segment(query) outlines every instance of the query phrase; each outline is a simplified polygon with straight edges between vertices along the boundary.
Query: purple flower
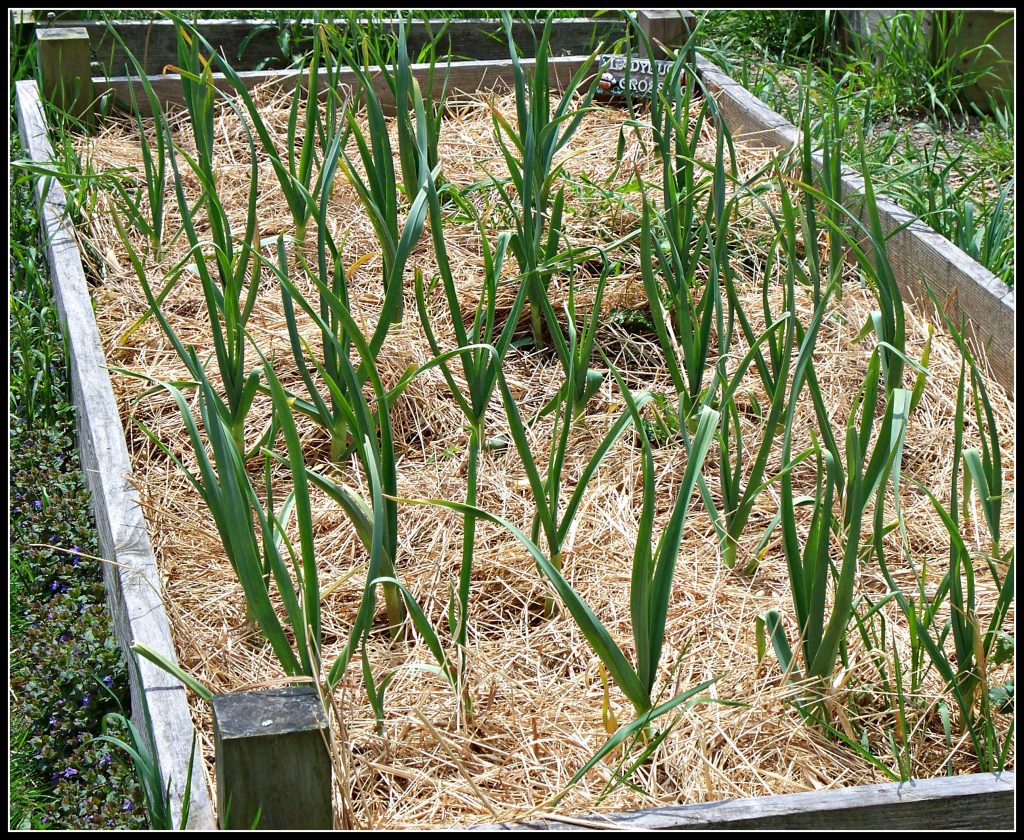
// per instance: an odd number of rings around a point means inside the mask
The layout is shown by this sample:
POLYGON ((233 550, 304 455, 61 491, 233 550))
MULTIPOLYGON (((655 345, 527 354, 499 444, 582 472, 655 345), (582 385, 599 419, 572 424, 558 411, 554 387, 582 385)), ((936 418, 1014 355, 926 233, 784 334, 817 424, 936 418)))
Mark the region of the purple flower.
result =
POLYGON ((43 506, 42 501, 40 500, 36 500, 32 503, 37 511, 41 511, 43 506))
POLYGON ((59 642, 65 643, 70 640, 70 634, 66 633, 62 633, 59 637, 59 642))
POLYGON ((51 591, 56 593, 59 589, 61 584, 58 580, 54 580, 51 584, 51 591))
POLYGON ((102 677, 102 682, 107 688, 111 688, 113 684, 113 679, 110 675, 102 677))
POLYGON ((105 753, 99 760, 99 766, 105 766, 109 765, 112 761, 112 757, 110 753, 105 753))
POLYGON ((122 810, 126 812, 133 811, 134 809, 134 804, 130 800, 126 799, 123 802, 122 810))
POLYGON ((69 767, 64 770, 62 774, 64 778, 69 779, 73 777, 78 775, 78 771, 73 768, 69 767))
POLYGON ((49 723, 50 727, 56 727, 58 724, 58 720, 56 716, 51 716, 49 719, 49 723))
POLYGON ((82 708, 86 708, 89 706, 90 698, 90 694, 86 693, 82 699, 82 708))

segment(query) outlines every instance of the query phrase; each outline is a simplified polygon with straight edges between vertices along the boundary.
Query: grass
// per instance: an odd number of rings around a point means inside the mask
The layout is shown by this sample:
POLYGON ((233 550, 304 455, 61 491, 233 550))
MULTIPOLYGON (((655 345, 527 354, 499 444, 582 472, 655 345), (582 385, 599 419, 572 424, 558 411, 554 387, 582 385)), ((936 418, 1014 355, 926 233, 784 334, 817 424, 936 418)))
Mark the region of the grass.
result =
POLYGON ((1015 273, 1015 249, 1013 217, 1015 180, 1012 167, 999 163, 997 147, 982 148, 981 141, 960 142, 955 145, 940 135, 929 145, 920 145, 910 139, 907 131, 894 132, 890 130, 878 134, 872 142, 868 167, 873 176, 881 181, 880 188, 911 212, 1012 287, 1015 273))
POLYGON ((832 48, 838 20, 835 12, 826 11, 732 10, 734 11, 710 11, 702 25, 703 37, 723 53, 748 54, 783 63, 788 59, 799 61, 825 56, 832 48))
POLYGON ((931 40, 926 36, 924 12, 904 12, 887 20, 873 59, 848 51, 834 38, 836 22, 834 12, 710 12, 703 42, 707 56, 792 122, 801 121, 795 92, 800 84, 816 91, 810 99, 816 125, 837 97, 847 112, 860 115, 859 130, 869 137, 867 160, 880 193, 895 198, 1011 286, 1014 280, 1013 244, 1009 226, 1013 213, 1015 183, 1010 155, 1014 110, 996 95, 981 112, 964 100, 964 92, 987 74, 984 61, 994 50, 985 45, 969 55, 956 54, 952 47, 965 23, 965 12, 936 14, 931 40), (935 155, 910 140, 917 122, 925 122, 938 139, 934 145, 950 147, 935 155), (950 173, 964 175, 950 186, 950 173), (979 138, 969 137, 975 124, 979 138), (817 71, 807 74, 809 64, 817 71))

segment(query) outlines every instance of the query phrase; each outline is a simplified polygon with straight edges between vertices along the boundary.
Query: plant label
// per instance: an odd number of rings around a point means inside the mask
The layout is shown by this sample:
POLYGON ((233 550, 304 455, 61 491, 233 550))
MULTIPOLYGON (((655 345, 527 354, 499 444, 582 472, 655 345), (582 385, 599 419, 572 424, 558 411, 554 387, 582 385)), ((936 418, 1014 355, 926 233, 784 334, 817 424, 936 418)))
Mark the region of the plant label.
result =
POLYGON ((671 70, 673 62, 665 60, 657 60, 654 64, 648 59, 627 55, 603 55, 598 58, 601 75, 598 85, 598 95, 613 97, 621 97, 626 95, 627 87, 632 95, 644 98, 650 98, 655 84, 654 76, 656 72, 659 79, 664 78, 671 70))

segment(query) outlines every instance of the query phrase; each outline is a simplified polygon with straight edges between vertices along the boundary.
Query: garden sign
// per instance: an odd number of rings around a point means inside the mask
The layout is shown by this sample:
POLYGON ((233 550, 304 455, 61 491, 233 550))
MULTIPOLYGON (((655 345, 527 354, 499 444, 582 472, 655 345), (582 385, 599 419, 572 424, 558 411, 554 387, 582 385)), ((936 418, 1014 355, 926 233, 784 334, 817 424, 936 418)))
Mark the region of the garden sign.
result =
POLYGON ((655 71, 659 79, 665 77, 671 70, 674 62, 665 60, 655 60, 655 68, 649 59, 626 55, 603 55, 598 58, 602 74, 598 83, 600 92, 607 96, 626 96, 627 88, 631 94, 649 99, 655 83, 655 71))

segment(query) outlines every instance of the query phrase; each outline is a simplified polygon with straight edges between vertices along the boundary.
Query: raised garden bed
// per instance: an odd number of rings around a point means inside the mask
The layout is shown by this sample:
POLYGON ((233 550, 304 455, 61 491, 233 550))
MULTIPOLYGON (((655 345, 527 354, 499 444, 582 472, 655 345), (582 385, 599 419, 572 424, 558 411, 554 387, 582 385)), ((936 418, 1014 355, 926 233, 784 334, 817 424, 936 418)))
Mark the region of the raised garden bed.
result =
MULTIPOLYGON (((940 295, 949 299, 952 289, 959 289, 963 290, 959 294, 958 303, 962 308, 958 311, 967 314, 971 314, 975 311, 975 307, 990 306, 992 309, 980 309, 985 312, 983 318, 976 322, 981 324, 994 335, 1005 337, 1007 334, 1001 331, 1000 323, 992 319, 1004 318, 1009 306, 1010 318, 1012 324, 1012 316, 1013 294, 1012 290, 997 297, 990 293, 997 290, 993 287, 989 287, 986 280, 983 276, 978 274, 978 270, 984 270, 977 266, 973 266, 966 263, 954 255, 950 255, 950 253, 943 248, 938 248, 938 257, 927 250, 930 240, 927 236, 927 232, 919 232, 920 236, 912 241, 915 243, 924 243, 917 246, 926 249, 925 253, 932 254, 929 258, 940 262, 932 263, 927 261, 923 262, 918 257, 911 260, 903 260, 904 269, 902 273, 903 281, 907 288, 912 288, 911 284, 913 284, 920 279, 913 276, 920 275, 923 267, 926 271, 930 270, 927 266, 934 264, 938 264, 942 266, 942 270, 937 272, 938 277, 932 277, 940 295), (947 284, 945 288, 940 285, 943 283, 947 284), (979 284, 979 278, 983 279, 979 284), (993 301, 989 298, 995 298, 993 301), (965 287, 968 291, 964 291, 965 287)), ((139 526, 139 522, 138 509, 132 507, 136 503, 133 495, 123 483, 121 476, 127 472, 127 452, 123 448, 116 438, 113 442, 101 442, 97 444, 87 445, 83 444, 83 448, 90 463, 93 463, 93 455, 87 450, 101 450, 105 449, 114 450, 120 450, 124 453, 122 459, 109 465, 100 465, 100 461, 95 461, 96 466, 94 468, 99 481, 103 481, 104 474, 108 483, 105 493, 102 497, 104 499, 114 499, 109 503, 115 511, 114 515, 116 527, 120 527, 120 521, 123 516, 130 515, 134 517, 134 522, 130 525, 134 533, 131 537, 118 536, 118 532, 115 527, 111 527, 106 535, 110 539, 104 539, 104 547, 112 548, 110 556, 118 557, 118 562, 141 564, 146 571, 145 574, 151 579, 146 584, 156 589, 154 566, 150 565, 152 561, 145 537, 144 533, 139 526), (126 540, 130 540, 134 548, 126 555, 122 555, 118 549, 125 545, 126 540), (111 490, 110 481, 113 478, 114 487, 111 490)), ((793 137, 793 133, 787 133, 795 130, 791 127, 786 127, 779 121, 773 121, 769 123, 764 122, 765 113, 757 108, 757 101, 752 102, 749 98, 745 100, 740 91, 735 88, 727 78, 716 78, 714 73, 705 68, 703 73, 713 93, 715 93, 722 104, 723 113, 726 121, 732 130, 734 136, 741 145, 745 135, 753 134, 764 138, 766 129, 771 131, 776 132, 776 137, 792 143, 793 137)), ((88 373, 79 373, 75 375, 87 383, 84 387, 80 384, 77 389, 81 392, 81 396, 83 403, 83 414, 86 416, 83 422, 87 424, 87 427, 83 429, 85 436, 83 439, 88 439, 88 435, 94 435, 99 433, 105 434, 117 429, 121 423, 117 418, 116 410, 113 415, 109 413, 112 407, 113 396, 108 400, 105 395, 102 398, 107 404, 101 408, 90 408, 88 402, 89 394, 93 392, 93 388, 99 389, 103 387, 101 382, 97 382, 93 377, 95 376, 97 371, 101 372, 105 364, 124 364, 123 360, 119 358, 115 363, 104 363, 101 358, 97 358, 96 353, 98 349, 100 341, 109 346, 114 345, 119 334, 117 327, 108 333, 108 338, 104 339, 100 339, 94 331, 95 327, 93 325, 91 334, 81 333, 86 336, 86 346, 90 349, 81 351, 82 365, 91 365, 92 371, 88 373), (96 431, 91 427, 96 423, 100 424, 100 431, 96 431), (88 357, 85 353, 92 353, 92 362, 88 363, 88 357), (106 412, 105 414, 96 412, 106 412)), ((33 149, 33 156, 41 159, 46 156, 42 145, 39 141, 38 132, 42 125, 39 120, 38 107, 32 100, 34 94, 32 87, 27 85, 23 87, 19 85, 18 94, 19 112, 22 116, 23 134, 26 138, 27 148, 33 149), (33 109, 38 109, 34 115, 33 109)), ((525 573, 515 572, 513 578, 509 578, 507 574, 504 573, 500 570, 504 569, 505 561, 502 557, 502 552, 512 552, 514 544, 506 539, 503 550, 499 550, 501 543, 494 549, 495 567, 489 574, 493 576, 487 579, 492 580, 497 586, 506 588, 509 591, 514 591, 521 586, 531 587, 537 590, 533 593, 528 595, 524 595, 520 606, 528 606, 528 603, 543 597, 543 589, 538 588, 540 585, 540 580, 536 580, 530 584, 525 583, 525 573)), ((595 709, 600 709, 601 703, 601 691, 599 683, 595 683, 593 674, 587 676, 587 672, 593 670, 585 661, 581 661, 579 668, 571 663, 574 657, 570 657, 569 661, 566 663, 569 669, 570 680, 579 679, 582 673, 584 681, 580 686, 583 692, 580 698, 581 706, 585 700, 588 707, 586 710, 582 709, 578 712, 581 720, 589 720, 593 717, 595 709)), ((436 415, 430 417, 430 413, 426 408, 426 404, 421 405, 417 405, 417 400, 427 401, 431 397, 430 390, 441 390, 443 386, 440 380, 431 383, 430 387, 424 386, 426 389, 420 392, 419 396, 412 401, 411 414, 402 422, 407 423, 402 430, 410 443, 414 442, 418 436, 422 436, 424 429, 424 425, 422 421, 427 417, 427 424, 435 426, 439 424, 436 415)), ((87 296, 85 289, 84 278, 78 281, 80 288, 78 291, 73 293, 62 293, 58 290, 58 302, 62 309, 66 313, 66 317, 70 325, 76 322, 78 318, 86 318, 86 314, 91 314, 87 296), (76 306, 81 315, 73 317, 72 314, 76 306), (77 300, 77 303, 70 303, 71 300, 77 300), (79 295, 75 299, 73 295, 79 295)), ((486 83, 496 79, 504 72, 506 74, 504 78, 508 78, 508 72, 511 68, 507 65, 503 66, 500 65, 496 68, 492 66, 481 66, 464 70, 465 75, 461 77, 459 83, 456 87, 462 87, 465 85, 464 89, 472 90, 480 87, 480 81, 486 83), (475 87, 470 84, 473 74, 476 74, 477 82, 475 87)), ((752 611, 746 624, 751 628, 754 616, 762 607, 771 603, 778 603, 782 598, 778 596, 773 596, 766 592, 762 594, 758 591, 762 585, 771 588, 777 585, 784 586, 782 582, 769 583, 770 577, 768 581, 764 581, 755 585, 755 591, 750 590, 750 582, 743 583, 741 587, 749 590, 745 597, 750 601, 748 608, 752 611), (765 599, 759 601, 759 598, 765 599)), ((180 790, 180 782, 183 774, 181 770, 183 766, 182 762, 182 744, 186 756, 188 739, 184 734, 184 729, 180 728, 180 717, 177 723, 172 722, 171 725, 174 736, 158 736, 159 739, 167 739, 175 742, 177 746, 177 764, 172 759, 167 762, 168 768, 173 767, 177 767, 177 773, 172 769, 167 770, 172 779, 178 782, 178 790, 180 790)), ((447 439, 438 435, 438 439, 435 445, 435 449, 423 450, 426 459, 432 459, 431 463, 433 463, 435 472, 439 472, 452 478, 455 473, 452 473, 450 469, 443 466, 444 461, 451 458, 451 454, 445 454, 453 445, 452 440, 447 439)), ((694 554, 698 554, 708 552, 711 556, 713 561, 711 565, 701 569, 696 565, 685 573, 688 575, 693 575, 693 580, 689 582, 695 587, 699 579, 704 577, 715 576, 715 569, 718 564, 714 552, 714 540, 712 539, 707 545, 700 548, 701 543, 699 539, 693 545, 692 550, 694 554)), ((443 742, 431 745, 428 740, 429 749, 437 760, 441 760, 441 766, 446 765, 447 769, 444 771, 453 775, 451 781, 460 779, 460 774, 466 768, 460 766, 461 762, 457 757, 453 759, 443 742)), ((393 371, 395 375, 400 374, 404 367, 408 362, 421 363, 426 360, 422 346, 417 350, 413 341, 412 349, 395 345, 396 357, 388 364, 394 366, 393 371)), ((566 637, 561 637, 561 630, 557 631, 558 635, 552 638, 550 643, 553 645, 552 652, 557 656, 557 650, 562 649, 577 650, 582 649, 583 640, 578 637, 573 638, 572 631, 572 627, 562 629, 570 634, 566 637)), ((196 827, 205 825, 204 821, 208 821, 210 817, 209 802, 207 798, 204 802, 203 792, 198 791, 194 800, 194 811, 193 815, 196 827)), ((392 798, 403 791, 405 786, 396 785, 396 780, 403 778, 400 773, 395 774, 395 767, 388 764, 385 768, 384 775, 390 776, 390 781, 385 783, 385 789, 391 791, 392 798)), ((545 399, 551 395, 543 389, 552 381, 550 373, 546 374, 542 374, 540 379, 536 380, 527 380, 524 372, 520 377, 520 387, 532 383, 532 387, 534 387, 546 394, 545 399)), ((174 683, 174 687, 169 687, 174 681, 167 677, 161 674, 158 684, 161 686, 161 692, 167 686, 169 694, 175 697, 174 705, 180 709, 181 703, 180 695, 182 690, 174 683)), ((615 537, 608 537, 607 539, 597 542, 591 547, 591 551, 597 551, 599 542, 603 550, 599 552, 602 554, 628 553, 628 549, 623 551, 622 547, 615 548, 613 551, 609 551, 609 546, 616 546, 615 537)), ((598 603, 600 598, 600 594, 603 589, 607 587, 607 578, 603 578, 599 575, 592 583, 598 587, 593 591, 589 599, 591 603, 598 603)), ((506 688, 501 687, 501 681, 496 674, 495 684, 499 686, 496 690, 496 696, 489 701, 501 704, 503 701, 507 704, 512 699, 514 709, 514 697, 505 697, 506 688)), ((275 227, 284 223, 280 219, 275 222, 271 214, 264 217, 264 220, 261 221, 261 225, 265 223, 268 227, 260 232, 264 235, 272 235, 279 231, 275 227)), ((607 412, 616 408, 615 404, 612 400, 610 387, 606 385, 605 390, 601 392, 600 400, 603 401, 604 409, 601 413, 607 416, 607 412)), ((125 570, 112 572, 112 577, 119 580, 112 581, 119 591, 125 587, 127 580, 131 580, 132 574, 125 570)), ((687 675, 685 684, 689 684, 698 681, 701 673, 713 675, 714 671, 707 663, 701 665, 698 670, 700 673, 696 673, 692 671, 687 675)), ((161 506, 160 500, 154 498, 154 492, 150 489, 146 488, 144 492, 143 506, 149 509, 155 509, 161 506)), ((484 138, 470 132, 463 140, 465 150, 470 150, 477 146, 482 146, 484 138)), ((459 430, 460 422, 457 414, 450 411, 446 414, 442 414, 445 420, 440 421, 440 425, 452 427, 457 431, 459 430)), ((373 661, 376 668, 389 667, 386 663, 391 662, 393 665, 393 660, 388 659, 389 655, 385 655, 383 646, 380 650, 375 650, 374 656, 381 658, 373 661)), ((583 212, 588 208, 582 205, 573 205, 573 209, 584 221, 584 226, 588 225, 592 226, 598 221, 605 224, 606 219, 600 218, 596 221, 592 219, 587 219, 583 212)), ((649 352, 652 346, 648 340, 647 345, 648 350, 643 350, 643 341, 635 342, 631 339, 625 338, 624 338, 621 332, 617 339, 624 348, 629 343, 634 343, 641 348, 639 352, 649 352)), ((891 242, 891 257, 895 267, 901 264, 898 254, 899 252, 899 240, 895 237, 891 242)), ((151 417, 149 422, 155 429, 159 429, 160 424, 165 421, 169 422, 173 420, 172 413, 164 412, 163 422, 158 416, 151 417)), ((58 262, 62 262, 64 259, 57 255, 62 252, 62 247, 74 247, 69 242, 63 242, 62 246, 60 240, 56 241, 53 259, 58 262)), ((138 684, 145 685, 154 684, 151 682, 146 682, 145 679, 152 679, 153 675, 144 662, 140 671, 140 676, 143 681, 138 684)), ((588 549, 585 546, 578 549, 582 557, 584 557, 597 568, 596 564, 598 563, 597 555, 588 553, 588 549)), ((534 744, 554 743, 557 739, 553 736, 548 736, 545 738, 539 738, 537 732, 534 733, 534 744)), ((433 496, 440 495, 444 495, 445 491, 436 489, 423 489, 422 494, 414 491, 414 495, 428 495, 433 496)), ((617 294, 620 295, 620 303, 629 302, 629 292, 627 288, 616 289, 617 294)), ((855 307, 852 311, 857 314, 851 314, 850 319, 852 321, 857 318, 862 322, 865 315, 868 310, 864 309, 857 310, 855 307)), ((75 348, 82 338, 75 338, 79 333, 78 328, 71 329, 73 352, 75 355, 75 348)), ((821 739, 816 739, 808 732, 803 732, 798 734, 795 738, 808 740, 808 743, 818 741, 821 739)), ((430 607, 433 612, 433 617, 437 620, 440 616, 437 612, 439 606, 443 606, 441 602, 443 598, 432 603, 430 607)), ((138 640, 138 629, 127 627, 125 631, 127 636, 131 640, 138 640)), ((58 213, 55 217, 52 213, 46 222, 50 227, 50 229, 55 229, 58 225, 58 213)), ((439 680, 436 685, 426 686, 432 694, 445 690, 439 680)), ((428 517, 425 522, 432 522, 435 528, 437 521, 447 521, 439 513, 435 513, 432 519, 428 517)), ((596 130, 598 134, 602 133, 607 134, 609 130, 609 126, 613 126, 615 123, 607 123, 602 126, 597 126, 596 130)), ((159 719, 165 712, 161 711, 154 715, 155 719, 155 726, 160 731, 168 731, 159 728, 163 725, 159 719)), ((233 619, 221 619, 216 621, 221 621, 228 626, 235 624, 240 616, 235 615, 233 619)), ((350 549, 345 549, 343 545, 339 543, 335 546, 342 556, 343 564, 351 560, 344 560, 344 551, 350 549)), ((209 600, 214 600, 219 597, 218 592, 222 591, 214 587, 210 592, 209 600)), ((598 720, 596 729, 591 725, 592 721, 583 728, 586 731, 600 731, 600 723, 598 720)), ((488 746, 485 751, 493 753, 496 749, 500 753, 508 748, 499 746, 497 747, 488 746)), ((1003 779, 998 783, 996 787, 1006 785, 1008 776, 1012 784, 1012 774, 1005 774, 1003 779)), ((197 553, 209 556, 210 546, 203 543, 201 550, 197 553)), ((147 603, 144 608, 144 612, 156 611, 156 603, 147 603)), ((770 681, 778 676, 773 677, 770 671, 764 671, 760 674, 762 679, 767 679, 771 677, 770 681)), ((699 727, 692 731, 690 738, 694 740, 699 740, 700 736, 695 732, 703 731, 699 727)), ((588 744, 584 742, 584 752, 592 752, 596 744, 588 744)), ((1008 353, 1008 357, 1011 361, 1010 373, 1009 374, 1012 381, 1012 357, 1013 359, 1012 350, 1013 348, 1011 339, 1010 346, 1011 353, 1008 353)), ((457 533, 458 529, 458 519, 452 519, 451 524, 451 529, 457 533)), ((412 724, 413 717, 410 717, 407 721, 400 724, 404 728, 409 729, 412 724)), ((462 114, 463 124, 471 123, 471 117, 464 112, 462 114)), ((600 155, 596 155, 590 162, 591 169, 599 165, 594 162, 600 159, 600 155)), ((171 80, 160 82, 160 86, 165 84, 170 88, 174 86, 175 82, 171 80)), ((155 335, 159 337, 159 331, 155 332, 151 329, 147 331, 150 336, 150 340, 153 340, 155 335)), ((423 738, 424 732, 430 732, 430 723, 426 728, 420 730, 418 737, 423 738)), ((468 790, 476 789, 479 783, 476 781, 470 781, 468 790)), ((471 822, 479 818, 475 816, 462 816, 463 820, 467 820, 471 822)), ((497 539, 497 535, 501 531, 496 529, 489 536, 490 539, 497 539)), ((59 278, 61 272, 55 270, 52 275, 58 279, 57 283, 63 283, 59 278)), ((841 762, 836 769, 837 773, 842 771, 844 766, 841 759, 834 757, 841 762)), ((596 148, 600 145, 598 137, 594 136, 592 145, 596 148)), ((81 264, 76 268, 72 265, 71 271, 77 271, 81 279, 81 264)), ((206 676, 211 681, 216 681, 216 675, 212 673, 207 673, 206 676)), ((422 686, 417 686, 415 685, 407 686, 406 690, 419 690, 422 686)), ((483 701, 487 692, 483 689, 477 701, 483 701)), ((199 661, 205 661, 208 665, 212 660, 207 660, 207 655, 205 652, 199 661)), ((620 469, 627 474, 629 473, 629 468, 624 461, 624 465, 620 469)), ((923 341, 923 329, 919 328, 918 333, 919 341, 923 341)), ((677 461, 677 467, 680 473, 682 472, 683 462, 677 461)), ((146 645, 153 647, 157 646, 157 642, 145 641, 146 645)), ((891 216, 898 211, 882 208, 891 216)), ((443 702, 446 708, 450 700, 456 700, 453 698, 445 698, 443 702)), ((717 798, 710 789, 705 794, 712 798, 717 798)), ((921 346, 919 345, 914 347, 914 351, 920 355, 921 350, 921 346)), ((297 383, 293 383, 291 387, 296 390, 300 389, 301 385, 297 383)), ((576 59, 565 59, 565 65, 572 66, 571 62, 576 59)), ((413 578, 411 570, 403 570, 403 574, 410 574, 411 582, 413 578)), ((418 785, 424 780, 421 774, 418 779, 409 781, 416 781, 418 785)), ((853 295, 848 296, 848 305, 855 305, 852 301, 853 295)), ((502 508, 504 510, 508 509, 509 497, 502 503, 507 506, 502 508)), ((937 360, 935 364, 937 370, 941 370, 941 362, 937 360)), ((526 618, 530 612, 527 607, 523 612, 523 617, 526 618)), ((614 580, 615 574, 609 570, 606 574, 614 580)), ((204 647, 210 642, 196 642, 200 647, 204 647)), ((178 508, 180 516, 185 516, 184 508, 178 508)), ((684 613, 689 609, 686 605, 689 601, 683 601, 684 613)), ((458 801, 465 801, 466 795, 461 793, 458 801)), ((468 253, 465 256, 470 263, 472 262, 472 255, 468 253)), ((151 710, 153 710, 155 702, 159 704, 156 700, 151 698, 151 710)), ((718 596, 709 593, 704 596, 713 599, 718 596)), ((638 149, 635 155, 639 161, 642 157, 638 149)), ((724 744, 729 743, 730 737, 726 733, 724 744)), ((166 654, 168 647, 165 641, 162 648, 166 654)), ((765 709, 774 708, 771 703, 765 704, 765 709)), ((339 569, 339 581, 343 576, 343 569, 339 569)), ((610 807, 614 807, 614 799, 605 806, 610 807)), ((535 758, 540 761, 541 757, 537 755, 537 748, 535 748, 535 758)), ((135 612, 132 606, 127 609, 130 614, 135 612)), ((127 306, 128 299, 126 295, 122 302, 127 306)), ((129 625, 131 620, 122 622, 122 626, 129 625)), ((483 780, 487 782, 487 773, 483 773, 483 780)), ((990 358, 995 368, 995 361, 991 353, 990 358)), ((524 513, 519 517, 528 519, 528 515, 524 513)), ((238 610, 229 610, 229 613, 237 614, 238 610)), ((728 646, 728 642, 724 642, 719 639, 719 643, 728 646)), ((449 498, 458 498, 458 490, 454 495, 449 498)), ((546 765, 542 762, 538 766, 547 766, 551 769, 550 764, 546 765)), ((139 312, 135 309, 134 318, 138 317, 139 312)), ((254 76, 250 79, 255 83, 258 79, 254 76)), ((464 173, 460 177, 469 177, 469 173, 464 173)), ((458 711, 450 712, 458 718, 458 711)), ((415 821, 411 821, 406 825, 416 825, 415 821)), ((940 351, 935 351, 935 356, 941 356, 940 351)), ((534 727, 538 726, 537 720, 535 716, 534 723, 534 727)), ((742 755, 741 750, 734 750, 738 755, 742 755)), ((770 660, 765 662, 773 666, 774 662, 770 660)), ((426 549, 420 547, 417 551, 424 552, 426 549)), ((999 286, 998 291, 1005 290, 1005 287, 999 286)), ((715 767, 714 763, 708 763, 708 767, 715 767)), ((566 737, 564 730, 561 734, 562 739, 566 737)), ((417 749, 422 750, 427 749, 422 745, 417 749)), ((623 309, 629 309, 630 305, 622 306, 623 309)), ((952 364, 953 360, 947 360, 947 365, 952 364)), ((571 71, 567 72, 566 79, 571 75, 571 71)), ((898 221, 890 221, 891 224, 898 224, 898 221)), ((573 559, 572 562, 580 562, 580 559, 573 559)), ((101 536, 105 529, 101 525, 101 536)), ((854 328, 859 329, 860 324, 856 324, 854 328)), ((528 563, 522 568, 528 570, 528 563)), ((719 569, 719 572, 725 575, 724 570, 719 569)), ((491 492, 498 493, 497 487, 491 492)), ((194 577, 190 580, 197 581, 198 577, 194 577)), ((684 659, 684 668, 686 667, 685 663, 690 660, 684 659)), ((758 772, 755 768, 754 775, 758 776, 758 772)), ((752 165, 755 169, 758 163, 753 163, 752 165)), ((734 787, 730 792, 738 792, 734 787)), ((763 156, 761 159, 755 158, 756 161, 764 160, 763 156)), ((534 632, 541 633, 541 629, 538 629, 534 632)), ((97 389, 94 393, 98 394, 101 392, 97 389)), ((617 408, 621 410, 621 404, 618 404, 617 408)), ((480 708, 486 708, 485 702, 480 708)), ((634 210, 633 219, 637 218, 634 210)), ((397 691, 397 686, 390 691, 397 691)), ((415 703, 409 708, 416 708, 415 703)), ((469 151, 463 153, 468 157, 469 151)), ((483 714, 484 718, 487 714, 484 710, 483 714)), ((370 749, 366 745, 363 750, 370 749)), ((759 784, 763 784, 763 780, 759 780, 759 784)), ((581 237, 583 232, 577 232, 581 237)), ((105 386, 107 391, 109 391, 109 386, 105 386)), ((486 564, 484 564, 484 573, 486 570, 486 564)), ((748 729, 749 734, 754 729, 748 729)), ((96 493, 97 498, 102 494, 96 493)), ((487 554, 493 553, 488 549, 487 554)), ((366 294, 370 294, 369 287, 366 294)), ((125 402, 124 395, 121 402, 125 402)), ((308 436, 308 432, 304 432, 304 435, 308 436)), ((502 709, 500 705, 495 709, 502 709)), ((688 718, 686 724, 690 726, 688 718)), ((491 810, 493 814, 497 815, 495 811, 491 810)), ((162 87, 158 87, 157 90, 162 90, 162 87)), ((115 255, 114 262, 118 261, 115 255)), ((245 643, 241 641, 236 643, 241 644, 245 643)), ((679 644, 679 641, 675 641, 674 644, 679 644)), ((553 733, 559 730, 554 728, 553 733)), ((622 795, 622 790, 617 795, 622 795)), ((756 153, 750 152, 750 156, 756 153)), ((541 397, 539 393, 538 397, 538 401, 541 397)), ((540 408, 540 404, 534 408, 540 408)), ((510 458, 507 454, 504 458, 510 458)), ((403 492, 402 495, 410 495, 403 492)), ((513 502, 513 504, 519 504, 519 502, 513 502)), ((419 591, 427 591, 425 588, 419 591)), ((367 720, 367 726, 371 722, 367 720)), ((580 761, 574 761, 579 765, 580 761)), ((799 784, 807 784, 806 781, 799 784)), ((477 109, 481 108, 478 103, 477 109)), ((521 676, 516 679, 522 680, 521 676)), ((793 785, 798 783, 787 783, 793 785)), ((190 666, 196 663, 189 663, 190 666)), ((834 780, 829 779, 828 783, 834 780)), ((621 808, 624 805, 617 805, 621 808)), ((70 261, 74 264, 74 259, 70 261)), ((67 271, 63 272, 67 276, 67 271)), ((151 323, 150 327, 155 327, 151 323)), ((947 372, 947 376, 952 375, 947 372)), ((432 433, 437 433, 435 429, 432 433)), ((584 450, 587 445, 583 445, 584 450)), ((229 636, 232 631, 228 631, 229 636)), ((520 720, 520 725, 524 722, 520 720)), ((580 796, 585 796, 582 792, 580 796)), ((100 491, 104 490, 101 486, 100 491)), ((525 624, 529 625, 528 620, 525 624)), ((549 652, 548 657, 552 656, 549 652)), ((561 656, 565 657, 564 652, 561 656)), ((399 820, 403 817, 398 816, 399 820)), ((661 457, 670 457, 664 455, 661 457)), ((512 467, 506 467, 508 470, 512 467)), ((233 686, 237 688, 242 686, 233 686)), ((153 691, 150 696, 153 697, 153 691)), ((440 703, 435 700, 434 703, 440 703)), ((389 725, 395 725, 390 722, 389 725)), ((358 784, 355 789, 358 790, 358 784)), ((952 370, 951 366, 948 370, 952 370)), ((240 617, 244 620, 244 616, 240 617)), ((750 724, 755 728, 754 724, 750 724)), ((630 807, 627 803, 626 807, 630 807)), ((604 137, 605 141, 608 138, 604 137)), ((750 137, 745 138, 750 140, 750 137)), ((164 538, 161 538, 162 543, 164 538)), ((370 762, 373 763, 373 758, 370 762)), ((270 343, 272 347, 272 340, 270 343)), ((486 759, 486 752, 484 756, 486 759)), ((627 212, 627 218, 629 217, 627 212)), ((896 218, 899 218, 897 214, 896 218)), ((865 303, 867 302, 865 297, 865 303)))

